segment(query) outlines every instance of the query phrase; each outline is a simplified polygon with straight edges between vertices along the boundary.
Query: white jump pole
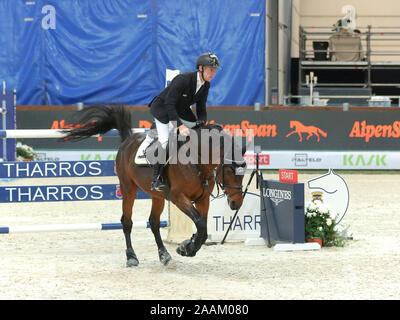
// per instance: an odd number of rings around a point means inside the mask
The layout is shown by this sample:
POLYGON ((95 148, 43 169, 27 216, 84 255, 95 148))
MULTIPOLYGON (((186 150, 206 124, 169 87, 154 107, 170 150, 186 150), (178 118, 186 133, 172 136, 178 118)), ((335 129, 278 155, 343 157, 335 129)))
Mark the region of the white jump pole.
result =
MULTIPOLYGON (((82 224, 60 224, 38 225, 12 226, 4 227, 0 226, 0 234, 23 233, 53 232, 78 231, 103 230, 115 230, 122 229, 122 223, 84 223, 82 224)), ((132 228, 141 229, 146 228, 150 228, 149 222, 145 221, 139 222, 133 222, 132 228)), ((160 227, 168 227, 168 221, 160 221, 160 227)))
MULTIPOLYGON (((0 130, 0 138, 40 138, 62 138, 68 135, 60 130, 52 129, 18 129, 16 130, 0 130)), ((134 128, 131 133, 145 133, 150 129, 144 128, 134 128)), ((114 129, 101 136, 117 136, 119 135, 117 130, 114 129)), ((91 137, 99 137, 100 135, 98 134, 91 137)))

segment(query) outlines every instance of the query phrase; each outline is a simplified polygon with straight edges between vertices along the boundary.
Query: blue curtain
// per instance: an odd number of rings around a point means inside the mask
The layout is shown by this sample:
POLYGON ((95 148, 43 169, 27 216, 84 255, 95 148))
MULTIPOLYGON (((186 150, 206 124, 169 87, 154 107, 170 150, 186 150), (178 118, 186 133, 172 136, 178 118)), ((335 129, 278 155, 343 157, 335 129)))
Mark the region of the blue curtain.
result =
POLYGON ((29 105, 45 104, 54 105, 66 105, 82 102, 86 104, 101 103, 119 103, 133 105, 146 105, 164 87, 166 69, 178 69, 182 72, 195 70, 195 60, 202 52, 213 51, 220 59, 222 67, 212 82, 207 105, 252 105, 256 102, 264 102, 265 82, 264 46, 265 40, 265 0, 174 0, 120 0, 116 1, 102 0, 37 0, 33 2, 9 0, 0 0, 0 80, 7 80, 7 88, 17 88, 18 104, 29 105))

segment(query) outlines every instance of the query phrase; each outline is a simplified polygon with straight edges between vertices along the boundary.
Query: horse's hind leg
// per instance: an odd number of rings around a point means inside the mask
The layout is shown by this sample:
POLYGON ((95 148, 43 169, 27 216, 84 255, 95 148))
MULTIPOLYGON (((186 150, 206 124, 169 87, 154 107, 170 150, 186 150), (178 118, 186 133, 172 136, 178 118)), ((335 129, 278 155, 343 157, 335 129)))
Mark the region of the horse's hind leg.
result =
POLYGON ((152 206, 150 215, 149 220, 150 226, 155 238, 156 243, 158 248, 158 252, 160 261, 163 265, 167 265, 171 259, 171 257, 164 245, 160 233, 160 216, 164 208, 165 201, 164 199, 152 198, 152 206))
POLYGON ((137 186, 132 183, 129 184, 129 186, 123 186, 121 182, 122 203, 123 215, 122 213, 121 221, 126 244, 127 267, 138 266, 139 262, 135 253, 133 249, 131 241, 132 219, 132 210, 136 195, 137 191, 137 186))

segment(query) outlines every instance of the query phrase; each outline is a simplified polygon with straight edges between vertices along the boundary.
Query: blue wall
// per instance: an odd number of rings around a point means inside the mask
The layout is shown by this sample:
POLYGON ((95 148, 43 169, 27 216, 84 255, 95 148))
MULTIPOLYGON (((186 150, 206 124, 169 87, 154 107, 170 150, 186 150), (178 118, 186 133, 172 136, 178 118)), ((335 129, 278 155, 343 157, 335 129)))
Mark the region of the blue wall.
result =
POLYGON ((27 5, 27 1, 0 0, 0 80, 7 80, 7 88, 17 88, 18 104, 25 105, 49 104, 54 105, 74 104, 82 100, 85 104, 100 103, 121 103, 133 105, 146 105, 165 86, 165 68, 178 69, 182 72, 195 70, 195 61, 198 55, 210 50, 220 57, 222 68, 214 79, 209 94, 208 105, 252 105, 256 102, 264 103, 265 83, 264 44, 265 40, 265 1, 259 0, 120 0, 116 1, 104 0, 36 0, 33 5, 27 5))

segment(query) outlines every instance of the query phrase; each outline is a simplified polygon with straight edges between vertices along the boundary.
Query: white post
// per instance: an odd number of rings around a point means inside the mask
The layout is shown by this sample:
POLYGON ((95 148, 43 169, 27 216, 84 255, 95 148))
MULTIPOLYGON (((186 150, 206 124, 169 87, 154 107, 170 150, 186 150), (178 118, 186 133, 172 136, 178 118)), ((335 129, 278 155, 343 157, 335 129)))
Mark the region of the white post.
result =
POLYGON ((312 107, 313 105, 313 92, 314 86, 316 86, 318 78, 316 77, 318 76, 314 76, 314 72, 310 72, 310 74, 308 75, 306 75, 306 83, 307 85, 310 89, 310 101, 312 107))

